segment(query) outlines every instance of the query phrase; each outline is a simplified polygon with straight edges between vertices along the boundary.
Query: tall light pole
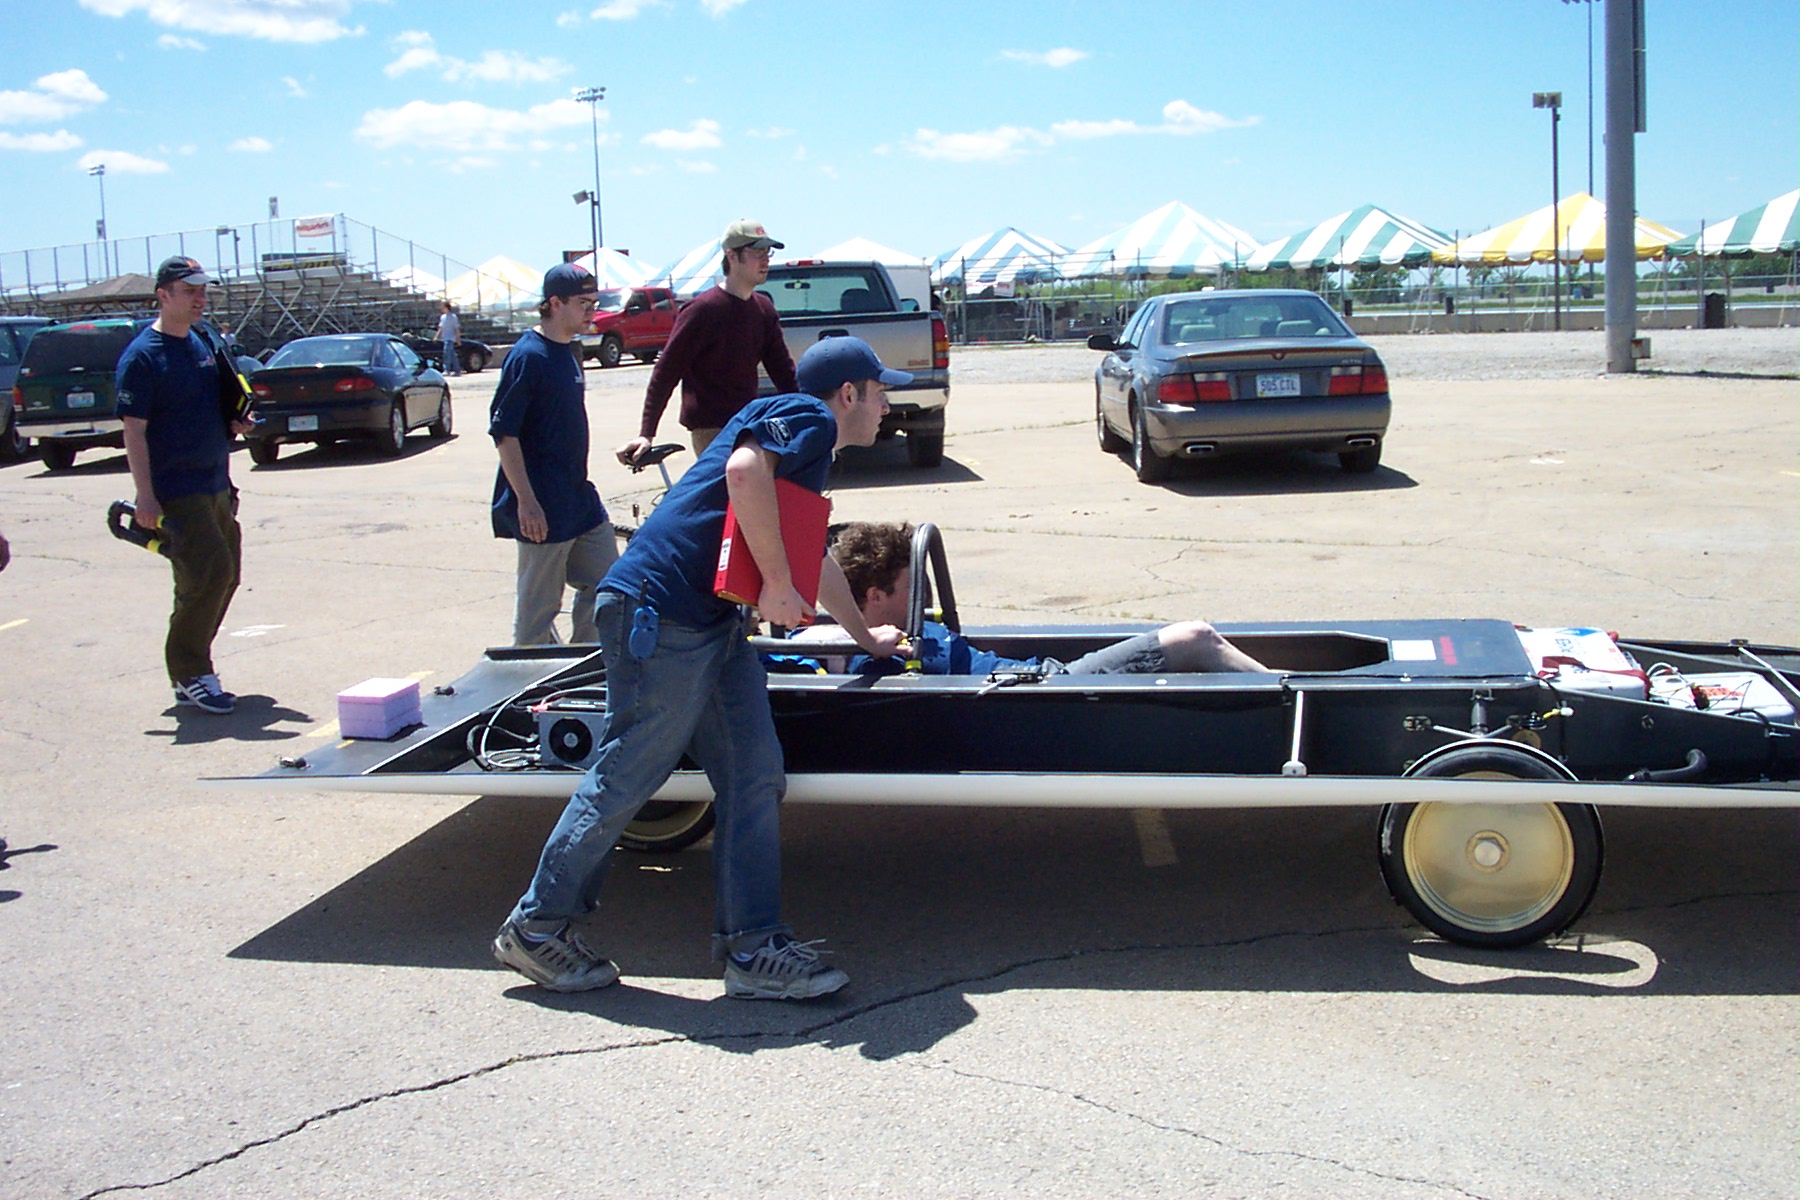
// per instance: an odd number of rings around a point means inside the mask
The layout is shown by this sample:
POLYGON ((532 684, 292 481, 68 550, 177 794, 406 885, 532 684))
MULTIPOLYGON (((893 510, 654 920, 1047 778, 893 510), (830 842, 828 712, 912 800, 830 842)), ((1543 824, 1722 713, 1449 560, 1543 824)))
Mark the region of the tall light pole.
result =
POLYGON ((98 180, 99 189, 100 216, 97 222, 96 230, 102 256, 102 271, 110 274, 107 257, 107 234, 104 195, 104 179, 106 168, 103 162, 89 168, 88 174, 98 180))
POLYGON ((574 99, 578 102, 590 104, 590 108, 593 137, 594 165, 594 188, 591 195, 593 247, 595 255, 595 266, 598 271, 598 250, 603 243, 600 204, 600 164, 597 120, 598 106, 605 98, 605 87, 589 87, 575 90, 574 99))
POLYGON ((1533 94, 1533 108, 1549 108, 1552 115, 1552 203, 1553 238, 1552 249, 1553 279, 1554 329, 1561 331, 1560 285, 1560 258, 1561 248, 1559 198, 1560 193, 1558 125, 1560 120, 1561 92, 1540 92, 1533 94))

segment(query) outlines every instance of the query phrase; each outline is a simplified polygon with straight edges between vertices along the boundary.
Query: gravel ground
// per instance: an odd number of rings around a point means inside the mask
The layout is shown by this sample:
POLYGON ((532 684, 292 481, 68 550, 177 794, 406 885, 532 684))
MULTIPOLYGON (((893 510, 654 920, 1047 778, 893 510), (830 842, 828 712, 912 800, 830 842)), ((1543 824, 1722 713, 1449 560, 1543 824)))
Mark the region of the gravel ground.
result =
MULTIPOLYGON (((1606 349, 1604 331, 1393 335, 1368 338, 1385 360, 1393 377, 1403 380, 1470 381, 1509 379, 1588 378, 1604 374, 1606 349)), ((1644 374, 1711 374, 1793 379, 1800 376, 1800 329, 1669 330, 1652 333, 1654 357, 1644 365, 1644 374)), ((1101 354, 1078 343, 952 346, 952 385, 1028 383, 1089 383, 1101 354)), ((587 374, 589 389, 634 391, 641 395, 651 368, 633 363, 610 370, 591 367, 587 374)))

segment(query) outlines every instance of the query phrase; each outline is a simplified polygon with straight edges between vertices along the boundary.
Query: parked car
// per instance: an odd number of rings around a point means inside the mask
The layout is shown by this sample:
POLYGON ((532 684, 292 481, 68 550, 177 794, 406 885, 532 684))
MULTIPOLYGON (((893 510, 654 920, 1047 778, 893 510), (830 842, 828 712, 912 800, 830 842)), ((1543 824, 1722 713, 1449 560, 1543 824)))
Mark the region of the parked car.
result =
POLYGON ((81 450, 102 447, 123 448, 123 422, 116 416, 115 373, 119 357, 147 321, 116 317, 48 326, 35 333, 22 356, 12 394, 13 417, 19 436, 36 438, 41 460, 49 470, 68 470, 81 450))
POLYGON ((608 289, 600 292, 590 332, 581 335, 583 357, 597 359, 604 368, 616 367, 627 352, 645 363, 652 362, 668 341, 680 303, 669 288, 640 287, 625 289, 608 289))
MULTIPOLYGON (((428 365, 440 371, 444 369, 442 343, 429 334, 417 333, 404 333, 397 337, 428 365)), ((458 354, 464 371, 472 373, 480 372, 494 359, 494 351, 488 344, 465 336, 458 344, 458 354)))
POLYGON ((28 439, 19 433, 10 398, 25 348, 37 331, 50 324, 49 318, 7 316, 0 318, 0 391, 9 397, 0 407, 0 461, 16 461, 24 456, 28 439))
POLYGON ((385 455, 400 455, 409 431, 425 425, 433 438, 447 438, 452 432, 452 402, 447 380, 397 337, 384 334, 344 334, 303 338, 287 343, 251 378, 252 414, 258 425, 245 437, 252 460, 259 465, 276 462, 282 443, 324 443, 356 439, 373 441, 385 455))
POLYGON ((1379 464, 1391 409, 1386 369, 1374 349, 1357 337, 1318 295, 1305 291, 1245 290, 1180 293, 1150 298, 1117 336, 1101 333, 1088 338, 1089 347, 1109 351, 1095 373, 1096 427, 1100 447, 1111 454, 1129 448, 1139 480, 1149 483, 1166 478, 1175 459, 1198 459, 1239 451, 1306 450, 1336 453, 1345 471, 1373 472, 1379 464))

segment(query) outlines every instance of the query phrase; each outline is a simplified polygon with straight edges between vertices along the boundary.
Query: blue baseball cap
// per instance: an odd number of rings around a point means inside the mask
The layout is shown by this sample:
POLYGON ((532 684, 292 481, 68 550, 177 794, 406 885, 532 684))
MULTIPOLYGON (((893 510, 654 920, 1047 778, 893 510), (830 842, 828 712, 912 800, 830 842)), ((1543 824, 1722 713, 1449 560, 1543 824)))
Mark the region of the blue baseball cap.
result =
POLYGON ((875 379, 890 387, 912 383, 914 377, 911 373, 885 368, 867 342, 854 336, 840 336, 818 340, 804 352, 796 365, 797 385, 801 391, 815 396, 834 392, 843 384, 875 379))
POLYGON ((575 263, 563 263, 553 267, 545 274, 543 282, 543 298, 547 300, 557 297, 567 298, 597 292, 599 287, 596 277, 584 268, 575 263))

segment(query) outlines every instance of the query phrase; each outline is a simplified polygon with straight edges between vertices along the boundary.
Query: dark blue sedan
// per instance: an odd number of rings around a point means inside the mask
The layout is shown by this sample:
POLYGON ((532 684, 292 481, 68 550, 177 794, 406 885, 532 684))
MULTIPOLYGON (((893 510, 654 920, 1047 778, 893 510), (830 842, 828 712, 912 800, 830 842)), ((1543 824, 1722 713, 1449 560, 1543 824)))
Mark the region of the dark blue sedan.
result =
POLYGON ((423 425, 433 438, 448 438, 452 431, 452 402, 447 380, 397 338, 383 334, 343 334, 296 339, 280 348, 250 381, 257 427, 245 436, 251 457, 257 464, 275 463, 283 443, 325 443, 346 440, 370 440, 386 455, 399 456, 409 432, 423 425))

